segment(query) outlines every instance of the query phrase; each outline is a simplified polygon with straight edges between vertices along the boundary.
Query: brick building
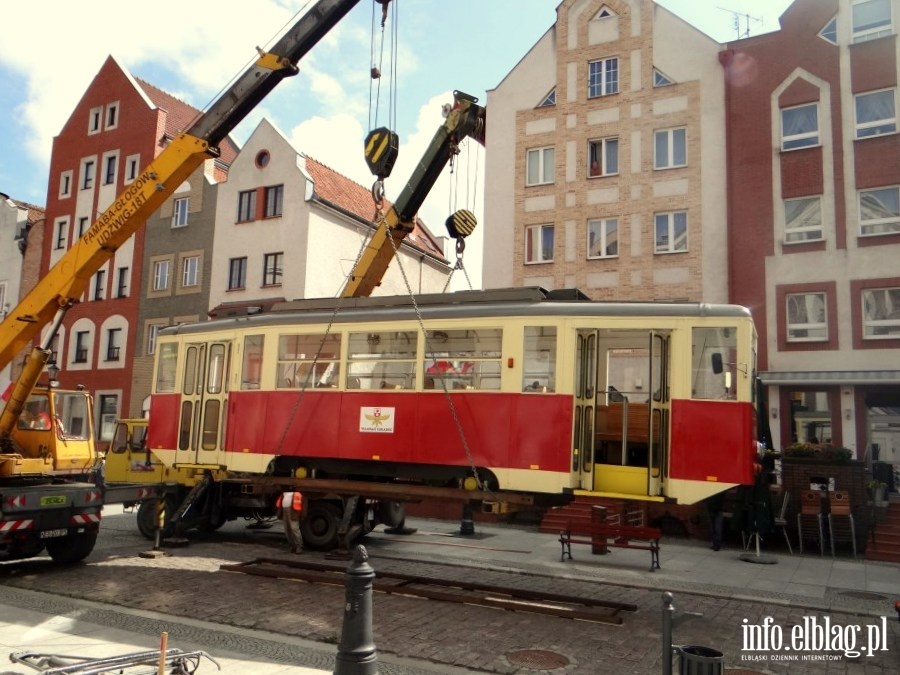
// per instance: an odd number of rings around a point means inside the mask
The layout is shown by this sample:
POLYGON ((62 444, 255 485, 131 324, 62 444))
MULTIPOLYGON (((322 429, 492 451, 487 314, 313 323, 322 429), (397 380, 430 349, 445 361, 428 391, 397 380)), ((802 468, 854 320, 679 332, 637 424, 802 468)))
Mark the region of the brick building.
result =
POLYGON ((727 301, 725 206, 724 91, 717 43, 651 0, 565 0, 557 7, 557 21, 488 96, 490 119, 486 154, 484 286, 489 287, 540 285, 550 288, 579 287, 594 299, 665 299, 727 301))
POLYGON ((854 449, 860 459, 875 445, 882 460, 900 463, 900 247, 900 139, 897 122, 898 47, 895 28, 900 16, 899 0, 797 0, 782 14, 780 31, 729 43, 720 56, 724 68, 728 151, 728 188, 729 284, 731 301, 751 307, 760 337, 759 369, 770 394, 767 411, 777 448, 798 440, 831 441, 854 449))

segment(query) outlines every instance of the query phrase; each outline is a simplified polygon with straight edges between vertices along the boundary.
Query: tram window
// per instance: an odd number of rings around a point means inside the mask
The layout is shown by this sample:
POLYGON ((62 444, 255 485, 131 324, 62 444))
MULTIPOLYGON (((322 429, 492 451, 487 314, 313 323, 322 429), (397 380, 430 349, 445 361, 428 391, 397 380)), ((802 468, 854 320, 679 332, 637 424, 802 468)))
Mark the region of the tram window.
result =
POLYGON ((347 389, 411 389, 415 387, 417 336, 416 331, 385 331, 381 332, 350 333, 348 337, 348 357, 347 389))
POLYGON ((241 390, 255 389, 259 389, 261 382, 262 359, 264 344, 264 335, 249 335, 244 338, 243 354, 241 376, 241 390))
POLYGON ((203 420, 202 439, 202 449, 207 450, 216 450, 218 433, 219 421, 220 401, 216 399, 210 399, 206 401, 203 420))
POLYGON ((222 393, 224 384, 226 377, 227 364, 226 353, 226 346, 222 344, 214 344, 210 346, 209 357, 209 367, 207 377, 207 393, 212 394, 218 394, 222 393))
POLYGON ((173 393, 175 390, 175 377, 177 361, 178 347, 178 343, 164 343, 158 347, 158 366, 156 388, 156 393, 173 393))
POLYGON ((550 392, 555 391, 556 356, 557 350, 557 330, 555 326, 526 326, 524 330, 524 360, 522 390, 528 392, 550 392))
POLYGON ((198 347, 191 346, 187 348, 186 355, 183 383, 183 395, 194 395, 198 355, 198 347))
POLYGON ((331 334, 295 335, 279 335, 278 360, 276 371, 276 388, 336 387, 339 380, 341 344, 342 334, 331 334), (311 372, 315 363, 315 373, 311 372))
POLYGON ((423 369, 424 375, 424 388, 431 389, 496 390, 500 388, 500 359, 502 343, 502 329, 480 329, 430 330, 426 332, 425 352, 423 369))
POLYGON ((735 327, 694 327, 692 331, 692 399, 717 399, 736 400, 737 367, 737 331, 735 327))
POLYGON ((191 426, 193 417, 192 413, 193 409, 192 401, 186 400, 182 402, 181 417, 179 427, 179 450, 185 450, 189 449, 190 445, 191 426))

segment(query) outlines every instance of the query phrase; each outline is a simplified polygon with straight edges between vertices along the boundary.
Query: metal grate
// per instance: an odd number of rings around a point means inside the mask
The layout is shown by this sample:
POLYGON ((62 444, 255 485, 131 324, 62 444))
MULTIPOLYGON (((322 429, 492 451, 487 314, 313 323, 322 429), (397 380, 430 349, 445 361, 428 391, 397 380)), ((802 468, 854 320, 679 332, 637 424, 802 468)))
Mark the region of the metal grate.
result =
POLYGON ((569 665, 569 659, 558 653, 546 650, 518 650, 518 651, 507 653, 506 657, 511 664, 533 670, 552 670, 569 665))

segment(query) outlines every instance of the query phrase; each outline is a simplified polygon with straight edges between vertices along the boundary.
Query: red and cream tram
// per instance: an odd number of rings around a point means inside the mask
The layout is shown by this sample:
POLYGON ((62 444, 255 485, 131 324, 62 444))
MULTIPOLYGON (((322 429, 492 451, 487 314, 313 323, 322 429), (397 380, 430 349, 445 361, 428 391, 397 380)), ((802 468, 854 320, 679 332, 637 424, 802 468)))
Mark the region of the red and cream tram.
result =
POLYGON ((148 444, 166 465, 217 468, 231 472, 461 486, 544 495, 546 500, 575 493, 691 504, 738 484, 752 483, 756 446, 755 375, 756 333, 748 310, 739 306, 686 303, 591 302, 578 292, 525 288, 416 297, 415 306, 408 297, 292 301, 267 313, 166 328, 158 334, 148 444))

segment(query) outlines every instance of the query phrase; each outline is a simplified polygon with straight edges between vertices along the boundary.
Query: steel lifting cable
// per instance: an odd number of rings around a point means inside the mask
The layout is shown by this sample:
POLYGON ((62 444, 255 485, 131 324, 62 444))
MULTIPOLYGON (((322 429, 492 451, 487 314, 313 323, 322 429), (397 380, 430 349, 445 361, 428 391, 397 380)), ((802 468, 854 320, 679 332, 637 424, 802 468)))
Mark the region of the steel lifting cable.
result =
MULTIPOLYGON (((469 466, 475 479, 478 490, 486 494, 492 494, 485 483, 481 480, 476 465, 454 402, 447 387, 446 378, 440 377, 439 379, 456 429, 469 462, 469 466)), ((425 356, 436 360, 436 356, 428 344, 428 337, 423 318, 401 259, 399 255, 398 244, 389 232, 385 232, 390 242, 414 309, 420 329, 426 342, 425 356)))

